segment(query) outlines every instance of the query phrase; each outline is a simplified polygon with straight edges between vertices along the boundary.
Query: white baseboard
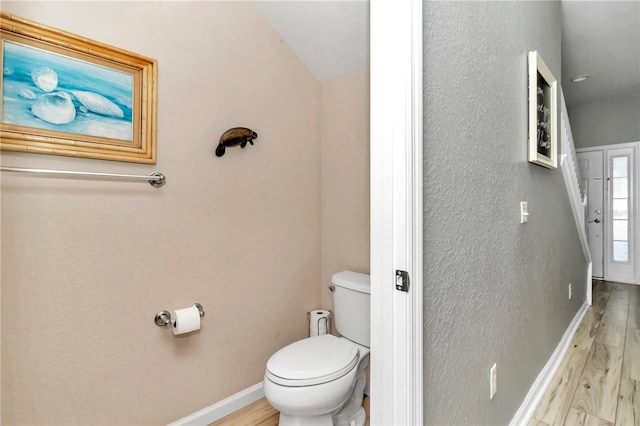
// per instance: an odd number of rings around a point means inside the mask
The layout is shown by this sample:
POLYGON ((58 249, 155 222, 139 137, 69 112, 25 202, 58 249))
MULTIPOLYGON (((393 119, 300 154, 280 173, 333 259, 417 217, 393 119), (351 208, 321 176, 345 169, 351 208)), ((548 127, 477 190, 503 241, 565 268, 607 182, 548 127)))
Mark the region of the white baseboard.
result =
POLYGON ((257 384, 241 391, 227 398, 202 409, 194 413, 169 424, 169 426, 193 426, 208 425, 264 397, 263 382, 257 384))
POLYGON ((587 302, 590 306, 593 305, 593 287, 592 266, 593 266, 592 262, 588 262, 588 268, 586 280, 587 298, 587 302))
POLYGON ((520 407, 513 418, 510 423, 511 426, 525 425, 529 424, 534 412, 550 384, 553 377, 558 369, 581 322, 589 307, 588 301, 585 301, 572 320, 559 343, 546 364, 539 374, 529 391, 520 407))

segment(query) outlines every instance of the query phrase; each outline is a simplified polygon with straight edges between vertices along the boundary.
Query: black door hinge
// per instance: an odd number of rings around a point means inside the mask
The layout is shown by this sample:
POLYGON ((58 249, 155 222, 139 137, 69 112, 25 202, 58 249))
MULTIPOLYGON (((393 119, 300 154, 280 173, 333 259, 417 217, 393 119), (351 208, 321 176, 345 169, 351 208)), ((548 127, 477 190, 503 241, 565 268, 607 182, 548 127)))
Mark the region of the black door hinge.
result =
POLYGON ((400 270, 396 270, 396 281, 395 286, 397 290, 405 292, 408 292, 409 288, 410 280, 408 272, 400 270))

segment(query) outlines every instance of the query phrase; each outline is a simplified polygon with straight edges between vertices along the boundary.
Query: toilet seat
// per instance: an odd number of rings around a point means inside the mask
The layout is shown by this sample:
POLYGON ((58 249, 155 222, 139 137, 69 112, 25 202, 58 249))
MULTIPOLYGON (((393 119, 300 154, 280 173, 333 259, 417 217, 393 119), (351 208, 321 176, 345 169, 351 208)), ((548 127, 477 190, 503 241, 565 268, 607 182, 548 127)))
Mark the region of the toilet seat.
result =
POLYGON ((266 371, 266 377, 274 383, 284 386, 294 387, 318 385, 332 381, 344 376, 357 366, 359 359, 359 350, 357 346, 343 339, 330 335, 320 335, 322 336, 308 338, 295 342, 279 350, 268 361, 266 371))

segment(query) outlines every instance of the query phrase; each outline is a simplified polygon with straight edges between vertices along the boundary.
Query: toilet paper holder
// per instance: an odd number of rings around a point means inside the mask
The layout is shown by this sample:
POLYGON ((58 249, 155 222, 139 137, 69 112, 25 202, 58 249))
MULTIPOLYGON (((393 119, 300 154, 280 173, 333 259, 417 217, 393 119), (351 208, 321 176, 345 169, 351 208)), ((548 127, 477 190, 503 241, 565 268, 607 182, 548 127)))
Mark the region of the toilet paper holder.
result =
MULTIPOLYGON (((318 332, 318 337, 320 334, 320 326, 322 322, 324 322, 325 328, 325 333, 331 334, 331 323, 330 321, 332 317, 331 311, 326 311, 327 316, 318 318, 315 325, 315 331, 318 332)), ((307 319, 309 320, 310 330, 310 336, 311 338, 311 333, 313 326, 311 317, 313 312, 307 312, 307 319)), ((323 313, 321 310, 317 312, 323 313)))
MULTIPOLYGON (((167 326, 173 323, 170 312, 166 310, 160 310, 155 316, 154 322, 158 326, 167 326)), ((205 313, 201 304, 197 303, 190 305, 197 308, 199 312, 200 318, 204 317, 205 313)))

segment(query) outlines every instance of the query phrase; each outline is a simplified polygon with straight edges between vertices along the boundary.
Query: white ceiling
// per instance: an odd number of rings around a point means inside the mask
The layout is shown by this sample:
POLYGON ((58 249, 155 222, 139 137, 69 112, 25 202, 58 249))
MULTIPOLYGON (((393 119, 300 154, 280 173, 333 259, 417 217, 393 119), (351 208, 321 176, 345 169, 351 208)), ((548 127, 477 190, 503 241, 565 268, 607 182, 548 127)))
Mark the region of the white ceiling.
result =
POLYGON ((284 40, 307 66, 318 81, 325 82, 361 66, 369 63, 369 1, 260 1, 254 0, 254 4, 269 21, 284 40))
MULTIPOLYGON (((640 0, 616 1, 610 0, 590 1, 562 0, 561 4, 563 25, 562 40, 562 85, 568 107, 601 99, 634 95, 640 94, 640 0), (571 83, 570 78, 583 74, 591 75, 589 79, 581 83, 571 83)), ((355 1, 275 1, 253 0, 256 6, 270 22, 283 39, 307 66, 318 81, 325 82, 363 65, 369 63, 369 0, 355 1)))
POLYGON ((567 105, 570 106, 593 102, 599 99, 621 97, 640 94, 640 1, 561 1, 563 25, 562 44, 562 85, 567 105), (569 79, 584 74, 591 76, 585 82, 573 83, 569 79))

